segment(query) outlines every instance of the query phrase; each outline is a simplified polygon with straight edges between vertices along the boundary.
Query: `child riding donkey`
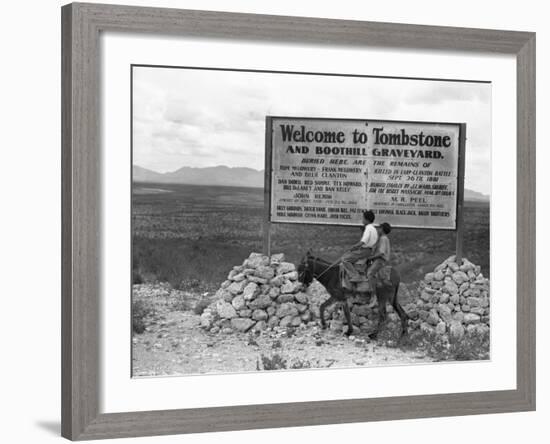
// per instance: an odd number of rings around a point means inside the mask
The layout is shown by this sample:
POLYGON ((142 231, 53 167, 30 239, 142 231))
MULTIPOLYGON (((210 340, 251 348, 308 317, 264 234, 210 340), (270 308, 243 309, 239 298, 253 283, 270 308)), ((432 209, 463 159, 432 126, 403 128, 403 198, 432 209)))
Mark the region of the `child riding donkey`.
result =
MULTIPOLYGON (((383 223, 377 227, 374 226, 375 215, 372 211, 368 210, 363 212, 364 231, 361 240, 356 244, 351 247, 350 251, 346 252, 341 258, 342 270, 348 277, 350 283, 360 283, 365 281, 365 277, 358 272, 354 264, 364 262, 368 268, 366 274, 367 282, 366 296, 370 298, 376 293, 377 277, 379 271, 389 262, 390 256, 390 242, 387 236, 391 231, 391 226, 387 223, 383 223)), ((376 302, 373 300, 371 306, 376 302)))
POLYGON ((377 227, 373 226, 374 216, 373 211, 364 211, 363 216, 365 228, 360 242, 354 245, 350 251, 343 255, 341 259, 333 263, 313 256, 308 252, 297 267, 298 273, 298 280, 307 288, 315 278, 326 288, 330 297, 319 306, 319 315, 322 327, 326 327, 324 312, 332 304, 336 302, 342 302, 348 328, 345 335, 351 335, 353 331, 350 309, 346 300, 356 293, 366 293, 371 300, 370 309, 374 306, 378 300, 378 311, 379 321, 375 336, 380 328, 386 321, 386 302, 391 304, 401 320, 401 335, 407 335, 408 316, 398 301, 398 291, 400 283, 400 278, 398 270, 389 264, 390 252, 390 243, 387 235, 391 230, 391 226, 386 222, 377 227), (355 269, 354 264, 360 261, 371 262, 371 266, 367 270, 367 280, 355 269), (351 282, 348 275, 352 277, 351 282))

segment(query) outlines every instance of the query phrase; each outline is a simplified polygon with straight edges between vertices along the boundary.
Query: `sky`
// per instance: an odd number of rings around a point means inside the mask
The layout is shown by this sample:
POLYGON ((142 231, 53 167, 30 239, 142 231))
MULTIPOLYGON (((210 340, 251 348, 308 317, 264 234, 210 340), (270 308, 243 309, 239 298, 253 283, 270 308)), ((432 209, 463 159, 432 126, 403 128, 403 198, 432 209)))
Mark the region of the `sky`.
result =
POLYGON ((437 122, 467 122, 465 187, 489 195, 490 191, 491 119, 491 85, 486 83, 450 82, 423 80, 246 72, 147 67, 133 67, 133 164, 159 172, 173 171, 185 166, 200 167, 223 165, 234 167, 249 167, 259 170, 264 169, 265 115, 304 117, 315 117, 428 121, 437 122))

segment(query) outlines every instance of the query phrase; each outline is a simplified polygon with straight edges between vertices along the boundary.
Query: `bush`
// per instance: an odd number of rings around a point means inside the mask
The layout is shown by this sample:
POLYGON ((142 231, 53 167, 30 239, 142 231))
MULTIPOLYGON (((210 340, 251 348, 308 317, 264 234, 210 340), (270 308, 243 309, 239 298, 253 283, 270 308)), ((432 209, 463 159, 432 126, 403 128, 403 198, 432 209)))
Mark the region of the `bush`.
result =
POLYGON ((260 357, 262 366, 260 368, 260 363, 258 359, 257 363, 257 370, 279 370, 287 368, 287 362, 281 355, 276 353, 270 357, 262 354, 260 357))
POLYGON ((310 361, 306 360, 297 359, 288 364, 287 360, 282 357, 282 355, 275 353, 270 357, 262 354, 260 357, 261 361, 261 367, 260 364, 260 360, 257 361, 257 370, 273 370, 296 369, 308 369, 313 367, 310 361))
POLYGON ((132 307, 132 328, 134 333, 138 334, 142 334, 145 330, 146 326, 145 319, 153 313, 153 310, 149 307, 142 301, 138 300, 133 302, 132 307))
POLYGON ((144 281, 141 275, 138 270, 134 269, 132 271, 132 283, 135 284, 140 284, 144 283, 144 281))
POLYGON ((291 338, 292 337, 296 334, 297 330, 296 327, 290 326, 289 325, 286 329, 285 334, 287 338, 291 338))
POLYGON ((490 358, 490 333, 488 332, 482 334, 466 332, 461 339, 450 338, 446 335, 442 336, 435 333, 419 330, 411 333, 406 341, 401 342, 401 348, 405 348, 409 349, 413 348, 422 350, 430 357, 437 361, 455 361, 478 360, 485 360, 490 358))
POLYGON ((181 281, 178 285, 178 289, 185 291, 199 291, 203 288, 207 288, 201 280, 193 278, 191 279, 186 279, 181 281))
POLYGON ((385 324, 377 327, 378 330, 374 333, 377 341, 381 344, 391 347, 400 342, 404 336, 401 335, 401 324, 397 322, 386 322, 385 324))
POLYGON ((488 332, 482 334, 474 333, 473 334, 466 332, 465 336, 459 341, 451 341, 450 346, 449 353, 453 360, 486 360, 490 358, 490 333, 488 332))
POLYGON ((193 309, 193 312, 197 315, 202 315, 202 314, 206 308, 210 305, 211 301, 211 299, 206 297, 204 297, 198 301, 193 309))
POLYGON ((292 363, 290 367, 292 369, 308 369, 312 367, 312 364, 309 362, 310 361, 297 359, 297 360, 292 363))
POLYGON ((192 308, 190 303, 183 298, 179 298, 173 302, 171 306, 172 309, 178 311, 188 311, 192 308))

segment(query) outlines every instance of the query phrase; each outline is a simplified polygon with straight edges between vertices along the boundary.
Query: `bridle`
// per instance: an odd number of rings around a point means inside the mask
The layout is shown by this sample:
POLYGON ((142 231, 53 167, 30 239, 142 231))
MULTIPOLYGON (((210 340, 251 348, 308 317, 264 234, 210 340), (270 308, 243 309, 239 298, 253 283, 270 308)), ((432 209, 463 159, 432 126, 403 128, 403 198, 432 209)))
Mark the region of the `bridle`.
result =
MULTIPOLYGON (((322 272, 319 275, 315 276, 315 270, 317 259, 315 256, 309 256, 311 257, 313 262, 312 273, 313 278, 318 279, 323 275, 330 269, 339 263, 340 263, 340 259, 331 264, 322 272)), ((300 273, 300 277, 304 276, 303 275, 309 267, 309 264, 306 257, 306 259, 305 264, 307 265, 306 266, 304 270, 300 273)))

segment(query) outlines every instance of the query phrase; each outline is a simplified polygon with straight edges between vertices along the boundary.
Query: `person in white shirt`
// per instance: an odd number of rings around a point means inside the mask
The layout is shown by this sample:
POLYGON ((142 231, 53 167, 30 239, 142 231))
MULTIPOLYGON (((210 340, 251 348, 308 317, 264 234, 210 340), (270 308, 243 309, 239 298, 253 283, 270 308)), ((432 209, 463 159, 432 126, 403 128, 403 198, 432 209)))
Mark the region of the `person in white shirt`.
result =
POLYGON ((389 263, 391 252, 391 246, 390 241, 387 235, 391 232, 392 228, 390 224, 384 221, 377 229, 378 235, 378 241, 374 250, 374 254, 368 258, 372 262, 367 272, 367 275, 370 291, 366 294, 370 293, 371 295, 375 294, 377 277, 379 270, 389 263))
POLYGON ((354 268, 353 264, 359 260, 369 258, 373 253, 378 240, 378 233, 373 223, 375 219, 375 215, 372 211, 368 210, 363 212, 363 222, 365 226, 361 240, 352 246, 350 250, 341 257, 342 264, 350 276, 350 280, 353 282, 361 281, 362 279, 358 272, 354 268))

